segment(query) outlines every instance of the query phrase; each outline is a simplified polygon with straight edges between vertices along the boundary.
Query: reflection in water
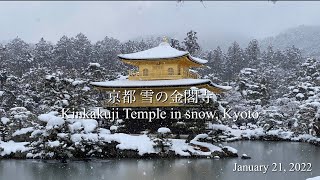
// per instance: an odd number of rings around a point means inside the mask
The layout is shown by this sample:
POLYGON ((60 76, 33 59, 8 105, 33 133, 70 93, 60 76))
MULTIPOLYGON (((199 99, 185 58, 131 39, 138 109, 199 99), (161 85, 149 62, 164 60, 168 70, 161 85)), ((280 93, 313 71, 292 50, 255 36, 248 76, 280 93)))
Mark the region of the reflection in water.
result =
POLYGON ((71 162, 66 164, 62 164, 55 161, 42 162, 35 160, 4 160, 0 161, 0 180, 12 179, 19 180, 66 180, 64 179, 73 180, 119 180, 128 179, 133 180, 137 179, 141 180, 158 179, 162 179, 166 180, 173 179, 178 180, 197 179, 220 180, 247 179, 245 180, 269 179, 280 180, 284 179, 297 180, 301 180, 315 176, 320 175, 320 148, 315 146, 303 143, 279 142, 257 142, 243 141, 241 142, 225 143, 239 149, 239 154, 246 153, 253 158, 249 160, 243 160, 239 158, 230 158, 217 160, 213 159, 163 159, 141 160, 132 159, 110 160, 94 160, 90 162, 71 162), (288 168, 290 163, 297 163, 310 162, 313 166, 313 172, 271 172, 270 168, 265 175, 260 172, 255 172, 251 173, 245 172, 233 172, 234 163, 242 164, 265 165, 270 165, 281 162, 284 168, 288 168))

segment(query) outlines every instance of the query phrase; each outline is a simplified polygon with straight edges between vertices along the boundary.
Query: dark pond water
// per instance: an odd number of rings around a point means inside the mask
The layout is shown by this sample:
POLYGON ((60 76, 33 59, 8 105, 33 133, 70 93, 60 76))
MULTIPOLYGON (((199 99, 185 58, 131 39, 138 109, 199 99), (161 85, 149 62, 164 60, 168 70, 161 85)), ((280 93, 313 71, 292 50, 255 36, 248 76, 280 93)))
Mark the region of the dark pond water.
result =
POLYGON ((303 180, 310 177, 320 176, 320 147, 318 147, 304 143, 279 142, 243 141, 239 142, 225 143, 238 149, 239 154, 245 153, 252 157, 252 159, 244 160, 240 158, 214 159, 177 159, 173 160, 163 159, 141 160, 132 159, 110 160, 96 160, 89 162, 71 162, 67 164, 62 164, 54 161, 50 161, 45 163, 34 160, 0 160, 0 180, 95 180, 123 180, 127 179, 132 180, 147 180, 152 179, 175 180, 201 179, 208 180, 231 180, 235 179, 240 180, 262 180, 266 179, 277 180, 303 180), (233 172, 236 163, 242 165, 267 165, 271 166, 265 174, 261 172, 233 172), (290 168, 290 163, 312 163, 312 172, 288 172, 290 168), (282 163, 282 172, 272 172, 272 163, 282 163))

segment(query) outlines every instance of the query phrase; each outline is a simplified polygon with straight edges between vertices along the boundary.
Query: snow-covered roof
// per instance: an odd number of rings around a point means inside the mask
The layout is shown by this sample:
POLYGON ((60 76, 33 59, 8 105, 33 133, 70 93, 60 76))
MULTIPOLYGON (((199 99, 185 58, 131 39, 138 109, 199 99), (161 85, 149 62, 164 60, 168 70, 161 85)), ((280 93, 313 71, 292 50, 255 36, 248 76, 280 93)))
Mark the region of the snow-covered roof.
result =
POLYGON ((232 88, 228 86, 222 86, 212 83, 210 79, 179 79, 177 80, 151 80, 147 81, 137 80, 119 80, 100 82, 91 82, 90 84, 94 86, 102 87, 115 88, 124 88, 128 87, 132 88, 145 87, 150 87, 179 86, 190 86, 207 84, 214 87, 218 88, 222 90, 229 90, 232 88))
POLYGON ((126 54, 119 54, 118 57, 123 59, 138 60, 154 60, 165 59, 176 58, 184 56, 186 56, 192 61, 196 63, 201 64, 207 63, 207 60, 205 60, 191 56, 188 51, 180 51, 176 49, 171 47, 169 43, 165 42, 161 42, 159 46, 146 50, 134 53, 126 54))

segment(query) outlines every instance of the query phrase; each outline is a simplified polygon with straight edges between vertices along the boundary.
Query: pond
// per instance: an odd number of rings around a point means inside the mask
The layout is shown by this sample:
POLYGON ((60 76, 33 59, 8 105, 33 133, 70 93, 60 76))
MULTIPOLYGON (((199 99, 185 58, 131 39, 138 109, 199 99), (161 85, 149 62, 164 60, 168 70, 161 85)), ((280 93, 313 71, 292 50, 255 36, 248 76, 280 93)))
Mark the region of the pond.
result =
POLYGON ((0 160, 0 180, 6 180, 12 179, 15 180, 66 180, 64 179, 73 180, 125 180, 123 179, 138 180, 160 179, 169 180, 205 179, 212 180, 228 180, 239 179, 254 180, 267 179, 280 180, 284 179, 297 180, 303 180, 310 177, 320 176, 320 147, 304 143, 288 142, 242 141, 223 144, 229 145, 238 149, 239 155, 246 153, 253 159, 230 158, 222 159, 149 159, 145 160, 129 159, 93 160, 89 162, 75 161, 64 164, 54 161, 48 161, 44 162, 36 160, 0 160), (268 171, 264 174, 261 172, 232 172, 235 167, 235 162, 239 165, 269 165, 268 171), (290 167, 290 163, 312 163, 312 172, 289 172, 290 167), (282 172, 272 172, 273 167, 271 163, 282 163, 282 172))

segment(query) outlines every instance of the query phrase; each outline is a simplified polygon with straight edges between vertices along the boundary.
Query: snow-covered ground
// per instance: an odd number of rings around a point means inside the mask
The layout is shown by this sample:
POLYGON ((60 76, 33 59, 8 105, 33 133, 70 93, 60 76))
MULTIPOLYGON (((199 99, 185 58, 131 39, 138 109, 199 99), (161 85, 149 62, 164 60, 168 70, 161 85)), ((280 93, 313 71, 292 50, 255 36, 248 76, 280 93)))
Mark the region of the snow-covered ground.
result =
POLYGON ((318 177, 308 178, 305 180, 320 180, 320 176, 316 176, 318 177))

